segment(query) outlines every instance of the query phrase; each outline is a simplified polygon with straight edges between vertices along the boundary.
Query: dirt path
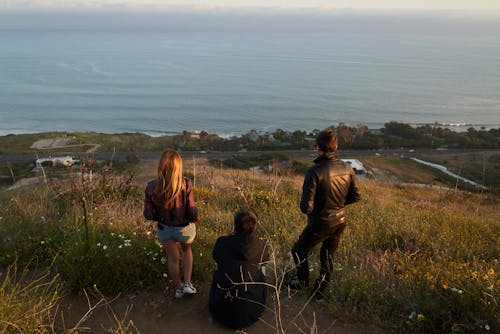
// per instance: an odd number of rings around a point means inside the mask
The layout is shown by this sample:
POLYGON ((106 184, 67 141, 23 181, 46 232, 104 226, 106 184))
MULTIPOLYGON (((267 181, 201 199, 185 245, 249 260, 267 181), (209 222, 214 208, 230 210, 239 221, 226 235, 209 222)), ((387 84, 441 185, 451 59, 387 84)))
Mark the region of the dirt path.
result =
MULTIPOLYGON (((90 327, 89 333, 101 333, 108 332, 112 328, 116 328, 116 321, 113 321, 113 313, 126 324, 131 320, 142 334, 157 333, 207 334, 232 333, 236 331, 222 327, 212 321, 208 309, 208 297, 209 283, 204 283, 199 286, 199 294, 192 297, 185 297, 179 300, 175 300, 170 293, 141 291, 135 294, 127 294, 119 297, 110 304, 114 312, 108 307, 99 307, 81 327, 90 327)), ((325 333, 346 334, 383 333, 383 331, 373 326, 365 324, 350 324, 344 323, 334 315, 327 312, 325 307, 314 302, 307 306, 304 312, 304 317, 299 317, 290 325, 307 300, 306 296, 297 294, 288 299, 284 291, 282 307, 284 328, 290 326, 286 333, 325 333), (314 319, 316 319, 316 327, 314 327, 314 319)), ((85 296, 72 295, 66 298, 62 308, 67 326, 76 324, 81 317, 89 308, 85 296)), ((278 332, 270 326, 275 324, 274 313, 268 310, 263 313, 263 319, 243 331, 247 333, 263 334, 278 332)))
POLYGON ((65 148, 80 147, 93 146, 84 152, 88 153, 95 152, 102 144, 71 144, 74 142, 73 139, 65 137, 59 138, 46 139, 39 140, 32 144, 30 148, 39 150, 56 149, 65 148))

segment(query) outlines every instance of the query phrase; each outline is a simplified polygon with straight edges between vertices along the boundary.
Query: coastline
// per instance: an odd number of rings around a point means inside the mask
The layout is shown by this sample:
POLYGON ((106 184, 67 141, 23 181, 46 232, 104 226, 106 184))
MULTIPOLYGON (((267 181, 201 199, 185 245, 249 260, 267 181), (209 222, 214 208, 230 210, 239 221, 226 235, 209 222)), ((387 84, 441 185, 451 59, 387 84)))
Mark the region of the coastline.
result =
MULTIPOLYGON (((222 138, 228 138, 240 136, 253 130, 259 133, 271 133, 281 129, 288 132, 301 131, 311 132, 317 129, 292 129, 276 127, 271 128, 253 129, 237 131, 221 132, 212 132, 202 128, 190 129, 185 129, 177 131, 171 130, 162 131, 158 130, 125 129, 121 131, 107 131, 59 129, 56 128, 39 131, 38 130, 17 128, 9 129, 0 129, 0 137, 14 135, 32 135, 50 133, 95 133, 111 135, 115 135, 137 133, 146 135, 155 138, 166 136, 180 135, 184 132, 199 132, 204 131, 217 135, 222 138)), ((448 129, 454 132, 465 132, 470 128, 477 130, 488 130, 500 128, 500 124, 479 124, 467 122, 399 122, 404 124, 408 124, 415 127, 429 126, 438 128, 439 127, 448 129)), ((366 123, 360 122, 353 123, 333 122, 329 126, 335 126, 335 124, 345 124, 351 127, 355 127, 359 125, 366 125, 366 123)), ((373 125, 367 125, 370 131, 378 131, 384 128, 385 123, 373 125)))
MULTIPOLYGON (((167 146, 182 151, 287 151, 309 149, 314 143, 314 139, 320 128, 310 131, 277 129, 273 132, 267 131, 251 130, 245 133, 227 135, 211 133, 205 130, 174 132, 152 135, 139 132, 108 133, 94 132, 70 132, 62 131, 0 135, 0 155, 8 154, 39 153, 60 153, 123 152, 137 152, 160 151, 167 146)), ((334 127, 338 135, 340 149, 351 150, 381 150, 405 148, 410 149, 500 149, 500 129, 475 128, 470 127, 465 131, 454 131, 448 127, 442 127, 437 124, 416 125, 391 121, 384 124, 383 128, 374 129, 362 124, 355 126, 341 123, 334 127)))

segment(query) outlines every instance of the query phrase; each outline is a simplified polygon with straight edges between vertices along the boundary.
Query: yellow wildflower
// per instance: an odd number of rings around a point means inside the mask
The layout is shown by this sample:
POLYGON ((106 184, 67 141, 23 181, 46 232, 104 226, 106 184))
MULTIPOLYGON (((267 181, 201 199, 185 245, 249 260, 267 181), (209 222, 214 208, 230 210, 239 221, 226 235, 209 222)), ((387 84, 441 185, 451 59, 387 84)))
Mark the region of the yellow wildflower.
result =
POLYGON ((443 289, 447 290, 448 289, 448 285, 446 284, 444 284, 442 285, 443 289))
POLYGON ((417 321, 421 321, 425 320, 425 316, 422 314, 418 314, 417 317, 417 321))
POLYGON ((492 267, 490 270, 489 268, 488 275, 494 275, 495 273, 494 269, 492 267))

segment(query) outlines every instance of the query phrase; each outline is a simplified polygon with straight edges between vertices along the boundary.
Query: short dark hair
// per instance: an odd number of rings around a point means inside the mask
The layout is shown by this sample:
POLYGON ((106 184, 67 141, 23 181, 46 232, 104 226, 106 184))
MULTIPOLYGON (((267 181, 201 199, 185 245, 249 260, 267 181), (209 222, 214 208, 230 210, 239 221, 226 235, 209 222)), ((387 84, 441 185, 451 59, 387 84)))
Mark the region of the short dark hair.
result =
POLYGON ((338 140, 334 129, 332 128, 326 128, 319 133, 316 138, 316 145, 320 148, 322 152, 327 153, 332 153, 336 151, 338 147, 338 140))
POLYGON ((255 229, 257 222, 257 218, 255 214, 252 212, 243 210, 238 212, 237 212, 234 217, 234 231, 237 233, 243 233, 248 234, 252 233, 255 229))

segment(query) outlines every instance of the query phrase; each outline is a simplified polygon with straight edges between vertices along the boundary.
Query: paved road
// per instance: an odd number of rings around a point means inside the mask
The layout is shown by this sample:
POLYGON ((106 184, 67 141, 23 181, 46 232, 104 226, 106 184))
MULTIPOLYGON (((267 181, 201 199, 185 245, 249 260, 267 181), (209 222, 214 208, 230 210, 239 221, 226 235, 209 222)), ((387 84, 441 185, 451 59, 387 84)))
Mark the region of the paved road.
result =
MULTIPOLYGON (((17 163, 34 161, 38 158, 47 158, 50 156, 63 156, 68 155, 81 158, 91 156, 99 160, 109 160, 113 157, 114 160, 125 160, 127 156, 136 154, 140 160, 159 159, 161 152, 141 152, 137 153, 131 152, 95 152, 89 153, 83 152, 79 153, 71 152, 60 152, 56 154, 50 154, 42 152, 28 154, 0 154, 0 162, 8 162, 17 163)), ((384 156, 404 155, 406 157, 416 157, 420 154, 433 155, 467 153, 489 151, 495 151, 499 152, 500 150, 473 149, 457 149, 441 151, 433 149, 419 149, 412 152, 407 149, 392 149, 388 150, 351 150, 339 151, 340 157, 346 158, 381 155, 384 156)), ((198 151, 181 151, 180 153, 185 159, 194 156, 198 158, 217 159, 227 159, 233 156, 256 156, 262 154, 283 154, 292 158, 309 158, 313 159, 314 152, 311 150, 287 150, 283 151, 249 151, 245 152, 237 151, 213 151, 206 153, 201 153, 198 151)))
MULTIPOLYGON (((79 153, 71 152, 59 152, 56 154, 50 154, 42 152, 27 154, 0 154, 0 162, 10 162, 15 163, 35 161, 38 158, 45 158, 57 156, 63 156, 68 155, 82 158, 87 156, 91 156, 99 160, 108 160, 112 158, 116 160, 125 160, 127 156, 137 154, 133 152, 94 152, 90 153, 84 152, 79 153)), ((189 158, 193 156, 201 158, 214 159, 227 159, 236 156, 257 156, 263 154, 273 154, 271 153, 282 154, 294 158, 313 157, 314 152, 311 150, 289 150, 285 151, 249 151, 245 152, 235 151, 213 151, 205 153, 201 153, 198 151, 180 151, 181 155, 185 158, 189 158)), ((375 155, 375 151, 363 150, 355 151, 340 151, 339 154, 343 157, 375 155)), ((137 155, 140 160, 158 159, 162 152, 138 152, 137 155)), ((382 152, 385 154, 402 153, 402 150, 387 150, 382 152)))

